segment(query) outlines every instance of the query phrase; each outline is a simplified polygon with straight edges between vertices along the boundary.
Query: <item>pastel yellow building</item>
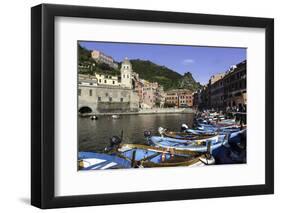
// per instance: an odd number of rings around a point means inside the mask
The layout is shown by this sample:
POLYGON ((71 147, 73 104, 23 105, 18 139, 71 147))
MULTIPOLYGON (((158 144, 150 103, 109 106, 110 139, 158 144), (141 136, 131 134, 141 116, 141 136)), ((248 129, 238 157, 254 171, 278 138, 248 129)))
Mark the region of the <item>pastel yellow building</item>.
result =
POLYGON ((120 86, 120 78, 119 80, 118 76, 109 75, 99 74, 96 73, 95 76, 97 80, 97 84, 100 85, 105 85, 116 86, 120 86))

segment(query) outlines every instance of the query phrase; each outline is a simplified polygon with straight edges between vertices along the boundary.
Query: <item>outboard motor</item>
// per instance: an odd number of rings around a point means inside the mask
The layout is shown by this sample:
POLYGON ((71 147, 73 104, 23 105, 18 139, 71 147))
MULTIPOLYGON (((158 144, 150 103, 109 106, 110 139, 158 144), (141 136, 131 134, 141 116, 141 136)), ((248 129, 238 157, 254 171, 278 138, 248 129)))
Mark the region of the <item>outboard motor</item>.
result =
POLYGON ((152 134, 151 131, 147 130, 145 130, 144 133, 144 137, 146 138, 150 138, 152 134))
POLYGON ((182 124, 181 127, 181 132, 185 132, 189 129, 188 128, 187 124, 182 124))
POLYGON ((158 131, 162 138, 164 136, 164 132, 167 130, 161 127, 160 128, 159 126, 158 131))
POLYGON ((147 144, 150 145, 151 142, 150 139, 152 135, 151 131, 147 130, 144 131, 144 136, 146 139, 147 144))
POLYGON ((110 151, 118 147, 121 143, 122 142, 121 138, 120 138, 117 136, 112 136, 110 139, 110 145, 105 148, 105 151, 110 151))
POLYGON ((121 140, 118 136, 112 136, 110 139, 110 146, 119 146, 117 145, 121 144, 122 141, 121 140))

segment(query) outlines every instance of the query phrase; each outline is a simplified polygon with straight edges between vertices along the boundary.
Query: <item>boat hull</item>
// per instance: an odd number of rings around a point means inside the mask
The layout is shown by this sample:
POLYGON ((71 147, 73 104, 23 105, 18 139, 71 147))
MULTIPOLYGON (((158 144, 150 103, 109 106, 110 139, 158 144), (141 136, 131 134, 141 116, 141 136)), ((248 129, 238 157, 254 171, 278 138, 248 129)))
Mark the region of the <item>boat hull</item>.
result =
POLYGON ((208 143, 212 143, 210 145, 210 149, 213 150, 218 148, 223 145, 225 141, 224 140, 225 136, 223 135, 219 135, 214 137, 207 140, 199 140, 195 141, 185 140, 180 140, 172 138, 156 136, 152 136, 149 140, 150 144, 154 146, 159 147, 170 149, 183 150, 187 150, 197 152, 207 152, 208 150, 208 143))
POLYGON ((117 156, 100 153, 92 152, 79 152, 78 155, 79 170, 100 170, 118 168, 130 168, 130 163, 128 160, 121 158, 117 156))
POLYGON ((210 157, 210 159, 206 159, 206 156, 199 153, 186 150, 177 150, 158 147, 153 147, 144 145, 130 144, 123 144, 117 151, 125 158, 131 161, 135 161, 134 165, 137 167, 142 167, 146 168, 155 167, 161 167, 184 166, 201 166, 210 164, 214 164, 210 157))

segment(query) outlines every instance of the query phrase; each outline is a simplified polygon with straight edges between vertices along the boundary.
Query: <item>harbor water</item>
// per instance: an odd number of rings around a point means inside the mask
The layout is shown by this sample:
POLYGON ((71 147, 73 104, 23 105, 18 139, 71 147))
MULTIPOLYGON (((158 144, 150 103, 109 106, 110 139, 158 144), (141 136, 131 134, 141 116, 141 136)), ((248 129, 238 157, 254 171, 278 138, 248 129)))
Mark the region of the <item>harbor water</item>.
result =
POLYGON ((78 117, 78 142, 79 151, 90 151, 103 152, 104 148, 109 144, 109 138, 113 136, 120 136, 123 129, 123 143, 145 144, 146 141, 143 135, 144 131, 148 130, 152 132, 152 134, 158 134, 157 130, 159 126, 172 130, 176 131, 180 130, 180 126, 184 123, 190 127, 193 125, 193 121, 194 113, 182 113, 180 114, 154 114, 132 115, 123 115, 117 119, 113 119, 112 116, 103 115, 98 117, 98 120, 92 120, 88 117, 78 117))

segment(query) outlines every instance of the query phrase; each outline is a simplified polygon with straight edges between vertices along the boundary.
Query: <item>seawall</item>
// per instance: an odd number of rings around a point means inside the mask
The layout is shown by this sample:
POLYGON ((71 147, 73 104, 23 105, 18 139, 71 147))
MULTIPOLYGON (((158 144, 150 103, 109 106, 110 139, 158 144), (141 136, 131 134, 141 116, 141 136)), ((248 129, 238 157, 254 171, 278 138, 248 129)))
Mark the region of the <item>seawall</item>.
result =
POLYGON ((139 111, 135 112, 119 112, 97 113, 85 113, 82 115, 81 116, 101 115, 134 115, 151 114, 176 114, 183 113, 181 114, 195 113, 195 110, 190 108, 156 108, 152 109, 140 109, 139 111))

